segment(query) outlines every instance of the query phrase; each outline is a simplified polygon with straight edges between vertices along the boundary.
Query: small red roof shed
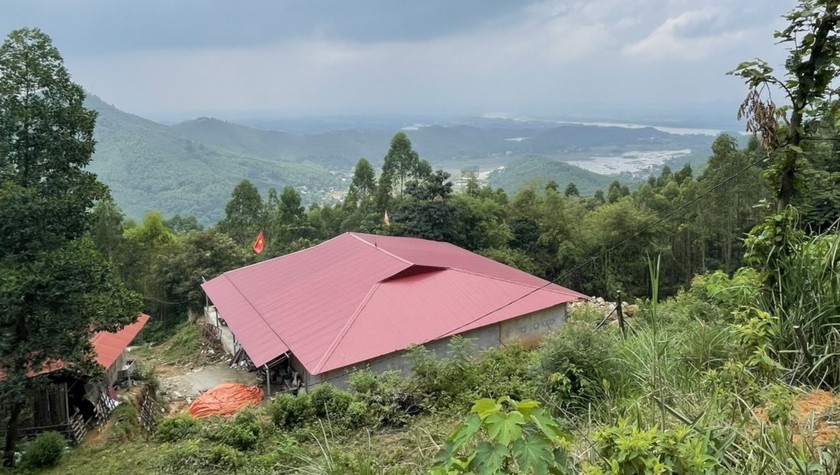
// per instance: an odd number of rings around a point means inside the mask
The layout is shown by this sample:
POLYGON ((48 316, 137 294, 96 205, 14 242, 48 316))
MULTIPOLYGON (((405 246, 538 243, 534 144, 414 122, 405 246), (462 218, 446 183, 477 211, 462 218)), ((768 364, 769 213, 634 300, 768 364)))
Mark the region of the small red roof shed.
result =
MULTIPOLYGON (((107 371, 119 358, 150 319, 150 315, 142 314, 138 318, 136 322, 128 325, 116 332, 97 332, 90 338, 96 354, 95 361, 107 371)), ((50 373, 64 369, 68 366, 64 361, 59 360, 57 361, 50 361, 43 365, 39 371, 28 374, 28 377, 32 377, 50 373)), ((0 371, 0 382, 5 378, 4 373, 0 371)))
POLYGON ((98 332, 92 337, 92 341, 96 354, 96 362, 107 370, 113 365, 136 337, 149 320, 150 316, 145 314, 141 314, 136 322, 128 325, 116 332, 98 332))
POLYGON ((579 293, 447 243, 414 238, 346 233, 311 248, 227 272, 203 284, 203 288, 255 365, 260 366, 290 351, 312 375, 349 366, 400 350, 531 313, 585 297, 579 293))

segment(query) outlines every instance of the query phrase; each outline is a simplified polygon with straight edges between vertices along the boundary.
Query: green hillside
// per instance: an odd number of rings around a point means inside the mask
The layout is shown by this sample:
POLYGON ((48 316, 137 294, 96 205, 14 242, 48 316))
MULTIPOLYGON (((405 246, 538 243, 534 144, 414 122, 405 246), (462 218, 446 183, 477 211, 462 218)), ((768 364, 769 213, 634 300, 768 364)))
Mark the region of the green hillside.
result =
POLYGON ((110 187, 116 199, 128 217, 138 219, 148 210, 158 210, 168 216, 179 214, 195 215, 203 224, 213 223, 223 216, 223 209, 236 183, 246 178, 264 190, 270 187, 280 188, 285 185, 304 186, 311 190, 323 190, 341 186, 340 175, 316 164, 286 162, 225 149, 186 138, 175 129, 118 110, 93 96, 89 96, 86 106, 99 112, 96 129, 97 148, 90 167, 110 187))
MULTIPOLYGON (((202 118, 173 125, 163 125, 119 110, 94 96, 88 96, 87 106, 99 112, 96 130, 97 150, 90 167, 112 190, 115 197, 129 218, 139 219, 149 210, 159 210, 167 216, 178 214, 196 216, 202 224, 212 224, 223 216, 223 210, 235 185, 247 178, 265 193, 268 188, 291 185, 301 190, 305 203, 331 201, 336 191, 345 191, 349 174, 360 157, 367 157, 376 168, 380 167, 395 131, 358 128, 303 135, 253 128, 212 118, 202 118)), ((619 156, 626 152, 692 150, 674 166, 690 163, 698 168, 706 159, 713 136, 677 135, 650 128, 631 128, 543 123, 506 123, 498 128, 467 125, 435 125, 407 127, 406 132, 420 156, 436 167, 454 170, 473 167, 484 170, 506 165, 490 175, 489 183, 512 192, 535 179, 541 184, 554 179, 562 188, 572 181, 584 195, 606 188, 616 177, 600 175, 563 162, 570 160, 585 160, 593 156, 619 156)))
POLYGON ((518 160, 512 161, 502 169, 497 169, 489 175, 488 182, 493 188, 500 187, 511 193, 528 184, 535 184, 541 187, 551 180, 557 182, 561 191, 571 182, 575 184, 582 195, 590 195, 599 189, 606 191, 610 183, 618 179, 625 183, 630 183, 633 179, 620 177, 597 174, 567 163, 555 161, 548 158, 536 156, 529 156, 518 160))

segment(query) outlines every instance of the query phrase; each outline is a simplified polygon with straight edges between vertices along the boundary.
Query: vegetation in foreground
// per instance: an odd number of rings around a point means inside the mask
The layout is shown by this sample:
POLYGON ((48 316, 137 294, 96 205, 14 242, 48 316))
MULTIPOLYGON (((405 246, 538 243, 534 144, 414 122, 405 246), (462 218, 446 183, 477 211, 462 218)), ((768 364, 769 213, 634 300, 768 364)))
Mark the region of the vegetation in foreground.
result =
MULTIPOLYGON (((733 72, 746 80, 751 91, 741 111, 761 138, 742 151, 725 135, 716 140, 709 166, 696 181, 690 168, 664 172, 632 193, 618 182, 588 198, 569 185, 561 195, 556 184, 521 191, 513 198, 469 180, 463 193, 453 193, 446 174, 421 160, 404 134, 395 135, 378 178, 367 160, 360 160, 345 204, 304 209, 293 187, 269 194, 266 203, 247 180, 236 187, 223 219, 215 229, 202 230, 194 218, 151 214, 141 223, 126 223, 106 192, 84 168, 91 156, 93 115, 81 106, 82 91, 70 82, 50 39, 35 29, 14 32, 0 50, 0 134, 0 196, 3 219, 0 292, 7 340, 0 363, 6 375, 0 389, 9 427, 13 427, 27 388, 39 378, 27 378, 28 370, 52 358, 90 363, 89 328, 116 327, 140 305, 128 288, 140 292, 162 320, 145 337, 160 341, 201 302, 200 279, 250 261, 243 252, 258 229, 265 229, 270 245, 262 258, 293 251, 350 229, 446 240, 587 292, 622 290, 644 298, 626 336, 582 311, 534 352, 513 346, 476 355, 465 340, 455 340, 449 360, 439 361, 423 348, 413 349, 414 375, 406 379, 357 371, 347 392, 326 385, 303 396, 285 396, 228 420, 196 421, 183 416, 162 420, 152 436, 139 431, 129 404, 116 415, 109 440, 63 454, 54 435, 44 435, 25 448, 21 468, 28 470, 79 471, 191 473, 416 473, 837 473, 837 401, 828 391, 840 385, 840 291, 837 184, 835 79, 840 49, 835 31, 840 3, 833 0, 802 1, 787 17, 790 24, 778 37, 793 43, 784 74, 778 75, 762 61, 745 62, 733 72), (770 85, 782 85, 791 104, 779 107, 765 94, 770 85), (391 226, 379 224, 384 212, 391 212, 391 226), (690 207, 701 198, 708 199, 703 207, 690 207), (674 297, 659 302, 658 291, 674 297), (697 273, 688 291, 679 291, 697 273), (26 239, 37 229, 40 240, 26 239), (776 211, 767 203, 773 193, 776 211)), ((7 464, 14 452, 14 433, 6 447, 7 464)))
MULTIPOLYGON (((325 385, 300 396, 284 395, 229 419, 195 420, 184 414, 160 420, 153 435, 137 430, 132 438, 114 435, 98 444, 74 449, 47 473, 70 473, 84 466, 89 473, 139 472, 182 473, 528 473, 833 474, 839 469, 840 445, 840 399, 820 388, 833 386, 839 361, 829 358, 808 367, 803 351, 786 353, 780 349, 795 344, 796 336, 783 330, 793 316, 776 316, 767 310, 778 295, 766 294, 761 274, 746 267, 731 277, 721 272, 696 277, 690 288, 665 301, 641 300, 625 337, 613 322, 599 327, 604 315, 593 306, 583 305, 572 313, 567 323, 530 352, 516 345, 476 353, 468 340, 453 340, 449 359, 439 360, 421 346, 411 350, 414 374, 406 380, 393 373, 354 372, 347 391, 325 385)), ((810 260, 814 252, 837 259, 840 241, 837 236, 824 236, 803 242, 799 251, 788 258, 791 266, 805 259, 812 284, 804 298, 821 304, 827 315, 840 314, 831 279, 838 278, 810 260), (827 312, 828 299, 834 299, 834 312, 827 312)), ((837 352, 835 341, 811 342, 812 351, 837 352)), ((811 321, 817 328, 831 321, 811 321)), ((656 266, 651 269, 656 288, 656 266)))

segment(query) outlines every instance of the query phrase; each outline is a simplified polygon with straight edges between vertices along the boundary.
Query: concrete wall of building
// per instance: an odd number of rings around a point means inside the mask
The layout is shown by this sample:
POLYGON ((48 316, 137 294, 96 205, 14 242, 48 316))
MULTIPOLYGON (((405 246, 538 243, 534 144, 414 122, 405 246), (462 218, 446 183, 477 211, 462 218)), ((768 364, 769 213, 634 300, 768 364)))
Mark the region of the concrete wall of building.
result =
MULTIPOLYGON (((501 344, 508 344, 518 340, 527 348, 535 346, 543 335, 561 326, 566 321, 567 307, 565 303, 510 320, 462 333, 461 337, 472 340, 474 347, 478 350, 497 347, 501 344)), ((311 388, 321 383, 328 382, 338 387, 346 387, 353 371, 364 368, 374 372, 397 371, 405 375, 410 374, 411 364, 405 351, 400 351, 364 362, 352 368, 342 368, 318 375, 311 375, 293 355, 290 359, 291 367, 300 374, 305 388, 311 388)), ((215 308, 211 306, 205 309, 205 320, 217 328, 222 347, 228 354, 233 355, 238 348, 235 337, 230 328, 220 322, 221 317, 215 308)), ((439 358, 447 358, 451 337, 434 341, 424 345, 439 358)))
MULTIPOLYGON (((476 349, 481 350, 497 347, 501 344, 508 344, 518 340, 528 348, 537 344, 542 336, 565 323, 566 317, 566 304, 561 304, 556 306, 493 325, 487 326, 460 334, 464 338, 471 339, 476 349)), ((376 373, 388 371, 397 371, 406 376, 410 374, 411 364, 406 351, 401 351, 367 361, 352 368, 342 368, 318 375, 310 375, 294 357, 291 366, 303 376, 304 387, 310 389, 319 384, 327 382, 341 388, 346 387, 353 372, 364 368, 376 373)), ((425 345, 429 349, 439 358, 447 358, 451 337, 431 342, 425 345)))
POLYGON ((542 336, 551 331, 558 328, 564 324, 566 320, 566 304, 562 304, 506 321, 500 323, 500 330, 501 340, 504 345, 519 340, 524 347, 530 348, 538 344, 542 336))
POLYGON ((205 321, 215 327, 218 335, 221 346, 226 353, 233 356, 238 348, 237 347, 235 337, 229 327, 221 322, 222 318, 214 306, 205 307, 205 321))

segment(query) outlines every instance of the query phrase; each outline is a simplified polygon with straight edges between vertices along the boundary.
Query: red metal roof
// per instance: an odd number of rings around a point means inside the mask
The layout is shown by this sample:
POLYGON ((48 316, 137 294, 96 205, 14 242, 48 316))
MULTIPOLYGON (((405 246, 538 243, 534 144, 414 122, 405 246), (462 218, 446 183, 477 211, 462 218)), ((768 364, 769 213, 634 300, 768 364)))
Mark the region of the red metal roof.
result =
POLYGON ((96 362, 107 370, 112 366, 135 338, 150 319, 149 315, 141 314, 136 322, 126 326, 117 332, 98 332, 92 338, 92 342, 96 355, 96 362))
POLYGON ((201 285, 254 363, 260 366, 290 350, 312 375, 352 365, 408 347, 495 323, 585 297, 581 294, 450 244, 413 238, 347 233, 308 249, 228 272, 201 285))
MULTIPOLYGON (((145 314, 141 314, 136 322, 126 326, 118 332, 97 332, 90 338, 96 354, 95 360, 98 364, 108 370, 116 361, 146 324, 151 317, 145 314)), ((61 360, 49 361, 42 365, 39 371, 30 371, 26 376, 31 377, 46 374, 66 368, 67 364, 61 360)), ((0 382, 5 378, 5 374, 0 370, 0 382)))

